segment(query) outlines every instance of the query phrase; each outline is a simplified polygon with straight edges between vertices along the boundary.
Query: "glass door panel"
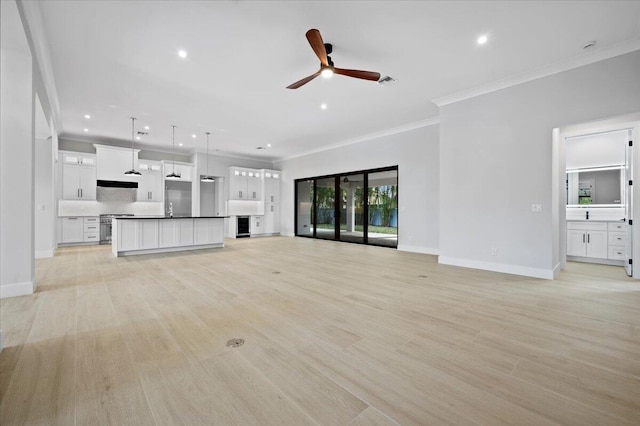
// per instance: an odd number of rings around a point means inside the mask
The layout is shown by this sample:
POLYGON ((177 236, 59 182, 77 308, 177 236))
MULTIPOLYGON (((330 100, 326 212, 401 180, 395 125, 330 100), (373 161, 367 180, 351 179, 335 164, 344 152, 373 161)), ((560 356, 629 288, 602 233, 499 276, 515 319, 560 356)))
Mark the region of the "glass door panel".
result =
POLYGON ((344 175, 339 177, 340 191, 341 196, 340 199, 341 204, 340 209, 340 226, 339 237, 340 241, 364 243, 364 237, 365 214, 364 179, 364 174, 358 174, 356 175, 344 175))
POLYGON ((367 233, 366 237, 369 244, 386 246, 391 247, 397 247, 398 235, 398 181, 397 170, 368 173, 368 220, 367 233))
POLYGON ((336 198, 335 178, 316 179, 316 216, 317 220, 316 227, 316 238, 335 240, 336 236, 336 220, 335 216, 336 198))
POLYGON ((313 202, 314 190, 314 180, 298 181, 296 187, 297 213, 297 226, 296 235, 314 237, 314 229, 313 225, 314 221, 314 207, 313 202))

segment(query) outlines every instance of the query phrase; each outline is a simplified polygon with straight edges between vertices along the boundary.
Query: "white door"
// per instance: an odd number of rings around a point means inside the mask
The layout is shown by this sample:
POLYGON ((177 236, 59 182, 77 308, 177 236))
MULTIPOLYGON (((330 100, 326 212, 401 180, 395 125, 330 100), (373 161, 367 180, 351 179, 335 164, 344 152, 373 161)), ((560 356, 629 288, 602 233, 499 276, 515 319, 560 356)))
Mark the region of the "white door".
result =
POLYGON ((607 231, 593 231, 589 230, 587 233, 587 257, 602 258, 606 259, 608 256, 608 252, 607 231))
POLYGON ((567 256, 586 256, 586 230, 573 230, 569 229, 567 232, 567 256))
MULTIPOLYGON (((625 216, 628 225, 626 228, 625 255, 625 270, 628 276, 632 276, 632 265, 630 262, 632 258, 632 227, 637 225, 631 225, 633 220, 633 187, 628 183, 633 177, 633 170, 632 157, 633 150, 631 142, 626 148, 625 171, 625 178, 626 182, 625 189, 625 216)), ((632 130, 629 130, 629 141, 632 141, 632 130)))

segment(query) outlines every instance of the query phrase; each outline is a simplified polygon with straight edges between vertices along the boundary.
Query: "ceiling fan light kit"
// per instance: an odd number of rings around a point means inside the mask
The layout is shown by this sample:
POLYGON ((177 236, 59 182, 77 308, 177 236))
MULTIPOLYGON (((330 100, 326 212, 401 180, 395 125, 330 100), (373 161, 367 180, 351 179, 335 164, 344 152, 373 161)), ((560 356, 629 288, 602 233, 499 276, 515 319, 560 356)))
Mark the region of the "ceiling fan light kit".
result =
POLYGON ((357 70, 336 68, 332 60, 328 55, 332 53, 332 45, 324 43, 319 30, 315 29, 311 29, 306 33, 306 37, 313 50, 320 61, 320 69, 315 73, 287 86, 288 89, 296 89, 306 84, 321 74, 325 78, 330 78, 333 74, 337 74, 355 78, 373 81, 377 82, 380 78, 380 74, 376 72, 357 70))

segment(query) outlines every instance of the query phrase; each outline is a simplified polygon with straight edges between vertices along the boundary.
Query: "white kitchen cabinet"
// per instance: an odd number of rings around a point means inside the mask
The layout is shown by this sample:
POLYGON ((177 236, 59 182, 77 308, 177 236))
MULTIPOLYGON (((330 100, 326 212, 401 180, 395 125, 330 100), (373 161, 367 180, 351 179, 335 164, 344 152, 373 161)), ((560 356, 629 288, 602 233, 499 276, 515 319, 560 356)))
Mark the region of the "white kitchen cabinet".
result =
POLYGON ((252 235, 260 235, 264 234, 263 223, 263 216, 251 216, 250 233, 252 235))
POLYGON ((76 216, 74 217, 64 217, 60 218, 61 222, 61 230, 60 243, 64 244, 90 242, 99 243, 99 217, 86 217, 76 216))
POLYGON ((62 168, 62 199, 69 200, 96 200, 96 176, 95 157, 88 154, 84 155, 65 152, 61 154, 63 159, 62 168))
POLYGON ((264 169, 266 170, 262 170, 263 182, 263 195, 265 203, 280 203, 280 178, 281 172, 276 170, 268 170, 264 169))
POLYGON ((175 166, 173 161, 163 161, 163 172, 164 176, 165 176, 175 171, 175 173, 180 175, 180 181, 193 181, 194 170, 193 165, 189 163, 183 163, 175 162, 175 166))
POLYGON ((164 248, 169 247, 188 246, 193 245, 194 239, 194 227, 193 220, 171 219, 159 220, 159 247, 164 248))
POLYGON ((84 238, 84 225, 82 217, 64 217, 60 219, 62 223, 61 230, 62 230, 61 237, 61 243, 73 243, 82 242, 84 238))
POLYGON ((265 204, 264 225, 264 234, 280 234, 280 223, 279 204, 271 203, 265 204))
POLYGON ((586 257, 604 259, 608 259, 608 235, 606 222, 567 222, 567 255, 571 256, 586 257))
POLYGON ((96 144, 97 166, 97 179, 100 180, 138 182, 140 176, 132 175, 125 175, 124 173, 132 168, 132 156, 133 158, 133 167, 138 170, 138 156, 139 150, 135 149, 133 151, 129 148, 114 147, 96 144))
POLYGON ((142 250, 147 249, 156 249, 159 247, 158 234, 158 220, 152 219, 146 219, 142 220, 117 220, 118 232, 118 240, 117 238, 118 251, 142 250))
POLYGON ((224 221, 217 219, 199 218, 194 218, 194 245, 202 245, 215 244, 224 239, 224 221))
POLYGON ((139 179, 137 194, 137 201, 156 202, 163 202, 163 189, 162 164, 159 162, 152 162, 140 160, 139 163, 139 170, 142 174, 139 179))
POLYGON ((237 200, 262 201, 262 175, 261 170, 251 169, 236 167, 231 167, 229 175, 229 200, 237 200))

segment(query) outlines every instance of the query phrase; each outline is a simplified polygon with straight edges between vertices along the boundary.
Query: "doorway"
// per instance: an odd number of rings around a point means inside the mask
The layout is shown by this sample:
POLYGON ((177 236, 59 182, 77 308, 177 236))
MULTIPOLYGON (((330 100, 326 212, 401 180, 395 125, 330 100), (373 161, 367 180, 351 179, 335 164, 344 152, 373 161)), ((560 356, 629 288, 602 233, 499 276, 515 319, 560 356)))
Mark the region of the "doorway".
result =
POLYGON ((398 166, 300 179, 295 181, 295 224, 296 236, 397 248, 398 242, 398 166))

